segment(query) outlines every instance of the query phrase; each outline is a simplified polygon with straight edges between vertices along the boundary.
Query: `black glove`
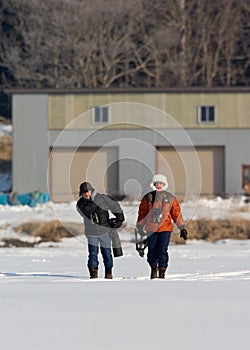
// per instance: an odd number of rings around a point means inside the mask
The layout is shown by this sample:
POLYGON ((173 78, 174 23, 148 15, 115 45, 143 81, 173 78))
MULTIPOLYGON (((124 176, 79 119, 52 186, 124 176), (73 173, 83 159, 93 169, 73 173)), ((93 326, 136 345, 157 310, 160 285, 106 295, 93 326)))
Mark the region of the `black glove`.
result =
POLYGON ((117 228, 117 229, 121 227, 122 226, 122 222, 121 221, 117 221, 115 224, 115 228, 117 228))
POLYGON ((136 225, 137 230, 139 235, 142 237, 146 235, 146 234, 144 230, 142 225, 136 225))
POLYGON ((187 240, 188 236, 187 230, 185 229, 181 229, 180 232, 180 238, 184 238, 182 239, 187 240))
POLYGON ((122 226, 122 222, 117 220, 116 218, 112 218, 110 219, 109 220, 109 226, 112 228, 117 228, 117 229, 121 227, 122 226))

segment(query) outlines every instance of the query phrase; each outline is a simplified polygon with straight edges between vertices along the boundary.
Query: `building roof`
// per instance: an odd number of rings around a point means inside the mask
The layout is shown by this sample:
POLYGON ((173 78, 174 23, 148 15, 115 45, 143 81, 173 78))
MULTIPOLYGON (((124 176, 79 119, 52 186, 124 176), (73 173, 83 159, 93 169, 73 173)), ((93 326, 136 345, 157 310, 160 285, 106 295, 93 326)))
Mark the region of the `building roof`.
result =
POLYGON ((128 94, 137 93, 192 93, 250 93, 250 87, 244 87, 190 87, 154 88, 116 88, 112 87, 108 88, 69 88, 65 89, 61 88, 33 88, 35 89, 27 88, 5 89, 4 92, 11 95, 16 94, 86 94, 125 93, 130 93, 128 94))

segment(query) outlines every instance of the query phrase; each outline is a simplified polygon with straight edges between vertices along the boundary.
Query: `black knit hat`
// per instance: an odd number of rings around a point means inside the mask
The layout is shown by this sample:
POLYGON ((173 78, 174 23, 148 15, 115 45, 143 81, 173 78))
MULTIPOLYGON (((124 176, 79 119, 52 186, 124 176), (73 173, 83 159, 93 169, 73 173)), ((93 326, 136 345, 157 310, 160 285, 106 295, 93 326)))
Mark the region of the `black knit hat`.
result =
POLYGON ((90 183, 88 182, 84 182, 80 184, 79 191, 79 196, 80 196, 84 193, 88 192, 89 191, 93 192, 94 190, 94 189, 90 183))

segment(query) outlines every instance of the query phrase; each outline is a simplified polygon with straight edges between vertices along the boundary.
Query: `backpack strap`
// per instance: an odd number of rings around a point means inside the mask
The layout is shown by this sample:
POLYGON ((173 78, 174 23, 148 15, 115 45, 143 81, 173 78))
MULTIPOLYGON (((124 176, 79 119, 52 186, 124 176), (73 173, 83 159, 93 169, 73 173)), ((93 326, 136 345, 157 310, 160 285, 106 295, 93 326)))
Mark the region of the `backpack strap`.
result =
POLYGON ((156 191, 151 191, 153 192, 149 192, 146 196, 147 201, 152 203, 152 207, 153 207, 155 200, 156 195, 156 191))
MULTIPOLYGON (((166 201, 170 203, 171 204, 174 198, 174 195, 169 192, 165 191, 163 191, 162 202, 162 207, 165 201, 166 203, 166 201)), ((156 191, 151 191, 153 192, 149 192, 146 196, 147 201, 152 203, 152 208, 153 206, 155 201, 156 195, 156 191)))
POLYGON ((172 193, 165 191, 164 190, 163 200, 166 201, 167 201, 171 204, 173 202, 174 196, 172 193))

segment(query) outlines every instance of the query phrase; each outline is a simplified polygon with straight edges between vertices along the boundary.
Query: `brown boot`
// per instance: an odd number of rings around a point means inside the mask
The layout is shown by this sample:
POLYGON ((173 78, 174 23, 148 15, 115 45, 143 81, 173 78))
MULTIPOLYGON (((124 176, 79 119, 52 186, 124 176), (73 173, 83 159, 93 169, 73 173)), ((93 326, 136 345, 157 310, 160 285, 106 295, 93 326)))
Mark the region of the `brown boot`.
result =
POLYGON ((166 267, 159 267, 159 278, 164 279, 165 277, 166 267))
POLYGON ((112 269, 105 269, 105 278, 108 279, 112 279, 113 278, 112 273, 112 269))
POLYGON ((96 278, 98 278, 98 268, 89 268, 90 277, 91 279, 96 278))
POLYGON ((151 266, 151 273, 150 278, 153 279, 157 278, 157 266, 151 266))

